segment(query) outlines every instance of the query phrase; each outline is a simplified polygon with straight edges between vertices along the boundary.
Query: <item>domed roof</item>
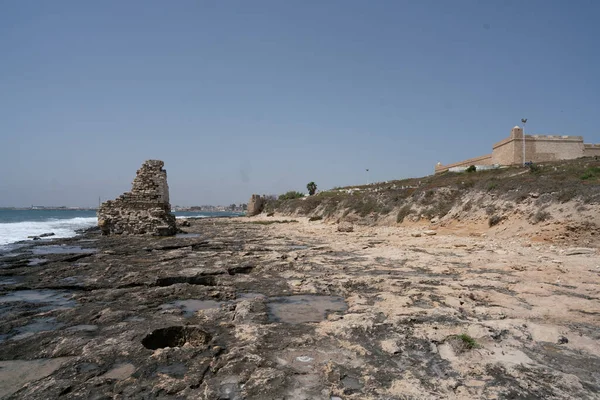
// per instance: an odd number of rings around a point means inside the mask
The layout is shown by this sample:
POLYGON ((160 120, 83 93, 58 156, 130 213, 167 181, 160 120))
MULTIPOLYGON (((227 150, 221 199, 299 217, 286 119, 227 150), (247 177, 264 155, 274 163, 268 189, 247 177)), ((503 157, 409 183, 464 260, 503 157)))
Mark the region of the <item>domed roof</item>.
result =
POLYGON ((518 126, 516 126, 512 128, 513 130, 516 129, 522 129, 518 126))

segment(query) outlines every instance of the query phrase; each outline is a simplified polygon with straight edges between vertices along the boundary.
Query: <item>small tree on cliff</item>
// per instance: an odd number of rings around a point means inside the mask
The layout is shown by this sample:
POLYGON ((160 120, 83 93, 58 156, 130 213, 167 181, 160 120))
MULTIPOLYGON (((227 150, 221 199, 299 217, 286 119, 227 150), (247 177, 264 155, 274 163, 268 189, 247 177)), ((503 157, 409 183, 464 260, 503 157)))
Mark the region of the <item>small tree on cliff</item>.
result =
POLYGON ((317 185, 313 182, 311 182, 307 184, 307 189, 309 193, 311 196, 315 194, 317 189, 317 185))

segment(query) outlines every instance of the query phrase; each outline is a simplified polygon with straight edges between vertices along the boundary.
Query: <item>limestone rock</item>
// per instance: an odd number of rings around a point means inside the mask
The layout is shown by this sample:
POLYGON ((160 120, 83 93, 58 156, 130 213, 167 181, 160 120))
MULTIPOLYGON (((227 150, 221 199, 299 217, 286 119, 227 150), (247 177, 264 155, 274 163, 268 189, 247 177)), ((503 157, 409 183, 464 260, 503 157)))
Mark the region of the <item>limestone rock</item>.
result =
POLYGON ((259 195, 255 194, 253 194, 250 199, 247 206, 247 216, 254 216, 259 214, 263 211, 265 204, 265 198, 259 195))
POLYGON ((132 185, 132 190, 123 194, 116 199, 103 202, 98 211, 98 225, 104 235, 115 234, 150 234, 160 236, 176 235, 177 231, 175 216, 171 212, 166 171, 162 168, 165 162, 158 160, 147 160, 138 171, 132 185))
POLYGON ((343 221, 338 224, 337 229, 338 232, 353 232, 354 228, 352 223, 347 221, 343 221))
POLYGON ((177 226, 182 227, 190 227, 191 225, 190 221, 186 219, 178 219, 177 222, 177 226))
POLYGON ((437 234, 438 233, 434 230, 427 230, 422 233, 428 236, 433 236, 437 234))
POLYGON ((593 254, 597 251, 595 249, 591 248, 570 248, 572 249, 568 249, 565 253, 565 255, 569 256, 572 255, 589 254, 593 254))

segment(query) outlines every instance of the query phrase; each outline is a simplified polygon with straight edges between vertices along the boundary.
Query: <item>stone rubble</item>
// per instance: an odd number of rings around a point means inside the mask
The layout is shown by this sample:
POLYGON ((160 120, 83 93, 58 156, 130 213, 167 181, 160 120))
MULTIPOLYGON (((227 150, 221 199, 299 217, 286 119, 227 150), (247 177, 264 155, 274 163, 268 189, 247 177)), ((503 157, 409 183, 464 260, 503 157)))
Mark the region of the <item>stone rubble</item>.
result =
POLYGON ((132 185, 132 190, 123 194, 116 199, 103 202, 98 211, 98 225, 104 235, 115 234, 148 234, 158 236, 166 236, 175 235, 177 231, 175 216, 171 212, 171 207, 169 201, 169 193, 166 170, 163 169, 164 162, 159 160, 147 160, 138 171, 132 185))

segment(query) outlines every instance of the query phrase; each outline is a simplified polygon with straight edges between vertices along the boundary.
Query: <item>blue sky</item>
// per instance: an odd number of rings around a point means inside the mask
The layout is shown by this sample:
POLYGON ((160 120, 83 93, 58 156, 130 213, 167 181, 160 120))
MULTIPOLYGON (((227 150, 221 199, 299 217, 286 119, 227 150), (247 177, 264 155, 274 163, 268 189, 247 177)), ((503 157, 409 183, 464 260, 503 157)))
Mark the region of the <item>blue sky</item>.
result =
POLYGON ((527 133, 583 135, 587 142, 600 143, 600 50, 600 2, 595 0, 559 1, 548 0, 282 1, 47 1, 0 1, 0 206, 40 204, 92 205, 128 190, 137 169, 145 159, 156 158, 165 160, 173 205, 244 203, 252 193, 280 193, 290 190, 305 190, 306 183, 313 180, 322 188, 363 183, 369 167, 372 180, 387 180, 431 174, 436 162, 448 163, 491 152, 491 144, 506 137, 523 116, 529 118, 527 133))

